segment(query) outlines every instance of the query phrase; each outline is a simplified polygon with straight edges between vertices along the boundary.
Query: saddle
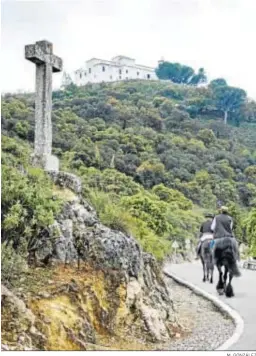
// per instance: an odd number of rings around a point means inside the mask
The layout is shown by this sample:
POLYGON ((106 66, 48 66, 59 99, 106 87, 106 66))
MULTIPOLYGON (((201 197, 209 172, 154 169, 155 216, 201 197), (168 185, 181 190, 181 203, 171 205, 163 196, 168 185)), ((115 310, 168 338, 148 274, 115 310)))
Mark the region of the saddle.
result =
POLYGON ((209 233, 204 233, 200 239, 201 243, 202 242, 206 240, 212 240, 213 238, 213 234, 209 233))

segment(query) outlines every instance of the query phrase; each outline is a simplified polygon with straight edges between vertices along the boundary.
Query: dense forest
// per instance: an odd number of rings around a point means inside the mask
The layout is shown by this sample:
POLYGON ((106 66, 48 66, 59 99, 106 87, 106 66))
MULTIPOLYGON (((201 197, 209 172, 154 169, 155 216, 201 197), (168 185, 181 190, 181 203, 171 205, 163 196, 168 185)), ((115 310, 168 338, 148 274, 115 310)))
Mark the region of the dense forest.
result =
MULTIPOLYGON (((59 157, 62 170, 74 173, 83 179, 83 196, 95 207, 102 222, 114 229, 118 229, 136 237, 146 251, 152 252, 160 261, 172 250, 172 241, 178 240, 180 250, 184 249, 186 239, 195 240, 204 212, 216 213, 220 204, 228 205, 235 222, 235 232, 238 239, 249 244, 252 255, 256 253, 256 103, 247 99, 245 91, 228 86, 224 79, 218 79, 205 86, 199 86, 158 81, 133 81, 97 84, 78 87, 72 84, 62 90, 53 92, 53 153, 59 157)), ((6 94, 2 100, 2 240, 13 241, 15 246, 27 243, 47 225, 52 223, 54 216, 61 210, 62 200, 55 195, 56 188, 43 171, 29 166, 29 156, 32 151, 34 136, 34 96, 30 94, 6 94)), ((204 76, 202 69, 198 75, 204 76)))

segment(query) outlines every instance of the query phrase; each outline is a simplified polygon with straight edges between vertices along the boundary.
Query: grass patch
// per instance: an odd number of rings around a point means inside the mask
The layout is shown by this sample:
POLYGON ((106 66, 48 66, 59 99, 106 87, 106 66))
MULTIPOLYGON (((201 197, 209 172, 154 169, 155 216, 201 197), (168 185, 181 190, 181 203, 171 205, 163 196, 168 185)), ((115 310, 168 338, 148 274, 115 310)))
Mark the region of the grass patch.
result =
POLYGON ((76 199, 77 198, 76 194, 69 189, 67 188, 62 188, 58 186, 54 185, 53 188, 53 194, 64 201, 71 201, 76 199))

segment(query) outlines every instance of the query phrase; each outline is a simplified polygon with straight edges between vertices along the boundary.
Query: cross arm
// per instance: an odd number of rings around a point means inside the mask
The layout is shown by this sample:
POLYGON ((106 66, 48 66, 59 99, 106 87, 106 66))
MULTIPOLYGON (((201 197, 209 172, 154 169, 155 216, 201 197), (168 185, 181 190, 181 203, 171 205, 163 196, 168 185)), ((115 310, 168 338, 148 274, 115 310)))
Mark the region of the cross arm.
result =
POLYGON ((50 64, 52 67, 53 72, 57 72, 62 71, 63 63, 62 59, 59 57, 54 55, 52 49, 52 45, 50 42, 46 41, 39 41, 34 44, 25 46, 25 58, 36 64, 50 64))
POLYGON ((45 55, 40 47, 36 45, 26 45, 25 48, 25 58, 36 64, 42 64, 46 62, 46 55, 45 55))
POLYGON ((61 58, 57 56, 53 55, 51 55, 50 61, 51 63, 53 72, 58 72, 62 71, 63 67, 63 62, 61 58))

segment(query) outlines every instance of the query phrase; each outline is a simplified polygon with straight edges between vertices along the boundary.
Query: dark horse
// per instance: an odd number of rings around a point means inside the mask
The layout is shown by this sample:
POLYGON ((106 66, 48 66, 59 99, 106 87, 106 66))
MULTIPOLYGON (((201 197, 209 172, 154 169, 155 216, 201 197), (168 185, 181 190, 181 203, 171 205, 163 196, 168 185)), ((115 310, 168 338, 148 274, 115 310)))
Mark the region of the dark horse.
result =
POLYGON ((211 252, 210 245, 212 240, 210 239, 205 239, 207 240, 203 241, 201 246, 200 253, 200 257, 203 267, 203 282, 208 281, 210 281, 210 283, 213 283, 213 275, 214 267, 212 251, 211 252))
POLYGON ((234 293, 233 288, 231 284, 233 277, 237 277, 241 276, 237 263, 239 256, 239 252, 237 243, 235 238, 229 237, 225 237, 214 240, 213 255, 215 263, 219 272, 219 280, 216 288, 219 294, 222 295, 225 293, 226 297, 233 297, 234 293), (222 269, 224 265, 224 276, 222 269), (228 278, 228 284, 226 283, 228 278))

